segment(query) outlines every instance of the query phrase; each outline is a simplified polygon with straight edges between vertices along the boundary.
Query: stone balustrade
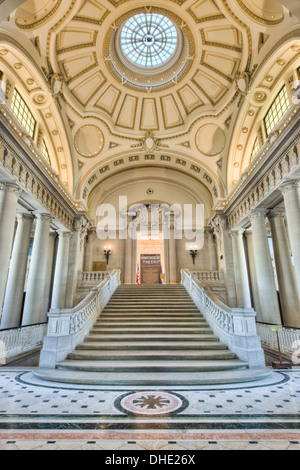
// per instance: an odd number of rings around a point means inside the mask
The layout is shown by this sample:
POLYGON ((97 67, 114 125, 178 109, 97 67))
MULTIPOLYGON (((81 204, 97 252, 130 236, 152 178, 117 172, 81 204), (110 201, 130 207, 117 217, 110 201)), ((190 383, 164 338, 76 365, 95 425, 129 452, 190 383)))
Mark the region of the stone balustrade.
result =
POLYGON ((97 285, 111 274, 111 271, 92 271, 88 272, 81 272, 80 281, 81 286, 88 284, 92 284, 97 285))
MULTIPOLYGON (((286 356, 291 359, 294 365, 300 365, 300 329, 281 327, 283 328, 277 331, 278 335, 279 343, 281 352, 286 356)), ((278 343, 276 331, 271 329, 273 325, 259 322, 257 325, 257 332, 261 339, 262 346, 274 351, 278 351, 278 343)))
POLYGON ((199 281, 208 282, 213 282, 222 280, 222 272, 220 271, 191 271, 191 274, 196 277, 199 281))
POLYGON ((259 336, 257 334, 255 317, 256 313, 254 309, 250 308, 231 308, 227 306, 209 289, 202 284, 193 273, 187 270, 181 270, 181 282, 188 292, 216 335, 228 346, 230 350, 236 353, 240 360, 248 362, 249 366, 255 368, 264 367, 265 363, 263 350, 262 350, 259 336))
POLYGON ((30 351, 42 346, 44 338, 47 332, 47 326, 46 322, 41 324, 31 325, 18 328, 6 329, 0 331, 0 365, 5 365, 8 359, 22 353, 30 351))
POLYGON ((82 342, 84 338, 94 323, 96 319, 103 310, 106 305, 120 283, 120 270, 113 270, 98 286, 93 288, 86 298, 79 303, 78 306, 72 309, 51 309, 48 314, 49 320, 47 334, 45 338, 43 348, 41 352, 40 367, 45 368, 54 368, 56 363, 64 359, 69 352, 73 351, 78 343, 82 342))

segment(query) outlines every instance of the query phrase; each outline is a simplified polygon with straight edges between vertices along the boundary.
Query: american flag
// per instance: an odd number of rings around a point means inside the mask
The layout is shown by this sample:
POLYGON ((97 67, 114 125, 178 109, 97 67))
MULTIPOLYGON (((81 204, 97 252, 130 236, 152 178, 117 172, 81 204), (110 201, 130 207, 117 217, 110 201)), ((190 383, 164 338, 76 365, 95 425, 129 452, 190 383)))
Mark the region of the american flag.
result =
POLYGON ((137 264, 137 284, 140 284, 140 277, 139 264, 137 264))

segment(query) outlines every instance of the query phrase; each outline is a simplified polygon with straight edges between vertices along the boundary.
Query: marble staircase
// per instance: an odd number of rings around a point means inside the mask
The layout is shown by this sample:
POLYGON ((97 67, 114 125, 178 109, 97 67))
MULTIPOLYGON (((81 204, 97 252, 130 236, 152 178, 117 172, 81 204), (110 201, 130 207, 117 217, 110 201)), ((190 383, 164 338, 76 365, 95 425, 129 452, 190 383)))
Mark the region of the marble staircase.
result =
POLYGON ((107 305, 82 343, 78 344, 75 350, 67 355, 66 359, 58 363, 54 372, 46 371, 40 373, 42 378, 67 382, 121 385, 171 385, 217 383, 227 383, 248 380, 257 380, 257 375, 253 375, 246 362, 242 361, 222 343, 209 326, 183 286, 179 285, 121 285, 117 289, 107 305))

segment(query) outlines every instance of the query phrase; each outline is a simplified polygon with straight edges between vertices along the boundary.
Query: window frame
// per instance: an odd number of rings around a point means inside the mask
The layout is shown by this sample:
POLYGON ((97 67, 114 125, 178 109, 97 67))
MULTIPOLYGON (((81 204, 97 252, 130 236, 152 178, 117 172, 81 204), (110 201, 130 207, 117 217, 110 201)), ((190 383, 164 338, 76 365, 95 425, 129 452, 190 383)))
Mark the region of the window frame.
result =
POLYGON ((11 110, 14 115, 19 122, 25 130, 29 133, 30 137, 34 138, 37 125, 37 121, 34 116, 26 102, 18 90, 15 87, 14 90, 11 105, 11 110))

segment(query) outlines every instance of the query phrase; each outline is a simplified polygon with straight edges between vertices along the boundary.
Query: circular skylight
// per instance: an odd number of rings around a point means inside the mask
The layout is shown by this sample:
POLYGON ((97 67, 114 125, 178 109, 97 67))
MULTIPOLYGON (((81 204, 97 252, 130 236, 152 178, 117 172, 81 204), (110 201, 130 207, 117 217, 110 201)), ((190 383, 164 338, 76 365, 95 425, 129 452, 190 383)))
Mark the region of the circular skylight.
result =
POLYGON ((123 26, 120 37, 120 44, 123 52, 127 59, 135 65, 142 68, 154 68, 159 67, 169 61, 175 54, 178 44, 178 34, 176 28, 170 19, 163 15, 155 13, 141 13, 130 18, 123 26))

